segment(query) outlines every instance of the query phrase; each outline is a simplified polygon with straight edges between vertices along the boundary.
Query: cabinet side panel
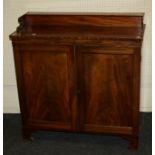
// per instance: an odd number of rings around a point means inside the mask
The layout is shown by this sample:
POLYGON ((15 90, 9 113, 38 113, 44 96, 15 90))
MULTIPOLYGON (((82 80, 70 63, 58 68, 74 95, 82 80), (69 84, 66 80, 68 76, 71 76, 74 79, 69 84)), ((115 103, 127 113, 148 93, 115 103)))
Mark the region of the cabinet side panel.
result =
POLYGON ((27 123, 27 119, 28 115, 27 108, 25 101, 26 99, 24 85, 23 79, 24 79, 22 72, 22 68, 21 66, 22 62, 21 57, 21 52, 19 47, 18 44, 16 44, 12 43, 13 47, 14 60, 15 66, 16 75, 17 85, 18 91, 18 95, 20 107, 20 110, 21 114, 23 129, 24 127, 27 123))

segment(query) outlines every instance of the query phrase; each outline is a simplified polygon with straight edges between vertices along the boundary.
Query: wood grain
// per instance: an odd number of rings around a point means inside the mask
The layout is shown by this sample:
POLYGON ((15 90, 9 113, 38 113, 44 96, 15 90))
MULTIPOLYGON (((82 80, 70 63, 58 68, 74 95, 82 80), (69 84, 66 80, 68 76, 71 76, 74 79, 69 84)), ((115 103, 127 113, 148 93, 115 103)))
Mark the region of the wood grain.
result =
MULTIPOLYGON (((79 64, 81 64, 79 71, 82 76, 80 80, 81 82, 80 90, 82 91, 81 97, 84 110, 83 110, 85 117, 83 124, 89 125, 88 124, 92 125, 92 124, 100 126, 100 125, 111 126, 132 126, 132 90, 133 82, 132 67, 133 69, 132 55, 131 53, 122 55, 122 51, 118 52, 118 50, 116 55, 110 53, 112 52, 115 53, 115 49, 111 49, 111 52, 109 53, 103 48, 97 47, 93 49, 85 47, 86 48, 79 48, 78 50, 80 54, 79 59, 79 64), (129 110, 123 110, 127 108, 129 110)), ((107 50, 110 51, 110 49, 107 50)))
POLYGON ((72 65, 71 64, 71 53, 70 48, 62 46, 62 48, 58 48, 55 46, 49 48, 45 48, 40 46, 41 47, 32 47, 34 48, 25 47, 21 49, 22 51, 21 55, 22 59, 22 66, 23 70, 24 82, 26 98, 26 102, 28 109, 29 117, 29 121, 40 120, 40 121, 45 120, 54 122, 58 122, 67 123, 71 126, 71 98, 70 94, 71 90, 70 90, 72 78, 70 75, 72 65))
POLYGON ((40 14, 28 13, 19 18, 19 24, 20 24, 17 29, 18 34, 11 35, 10 37, 13 39, 22 39, 23 37, 40 38, 73 38, 80 39, 84 38, 91 39, 95 38, 96 39, 114 38, 127 39, 138 39, 136 40, 142 39, 144 26, 143 25, 143 15, 129 15, 128 17, 121 15, 116 15, 118 16, 112 15, 74 15, 56 14, 58 15, 52 14, 54 15, 46 14, 40 14))
MULTIPOLYGON (((51 15, 45 14, 47 15, 37 14, 33 14, 29 13, 28 16, 26 13, 25 18, 26 22, 32 26, 33 25, 44 25, 45 23, 48 25, 69 25, 80 25, 85 26, 83 25, 94 26, 110 26, 117 27, 121 25, 123 28, 123 26, 128 27, 133 27, 137 26, 141 27, 142 22, 139 20, 138 20, 140 16, 129 15, 127 19, 125 16, 117 15, 119 16, 107 15, 84 15, 86 16, 80 15, 51 15), (59 19, 60 17, 61 19, 61 20, 59 19)), ((19 20, 20 22, 20 19, 19 20)))

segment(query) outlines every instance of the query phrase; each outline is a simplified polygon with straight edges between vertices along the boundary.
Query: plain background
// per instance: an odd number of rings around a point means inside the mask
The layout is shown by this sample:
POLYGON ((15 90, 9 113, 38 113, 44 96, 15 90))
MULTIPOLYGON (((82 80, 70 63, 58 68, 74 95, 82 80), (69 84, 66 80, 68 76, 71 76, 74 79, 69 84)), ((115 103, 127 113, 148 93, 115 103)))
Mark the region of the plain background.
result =
POLYGON ((151 18, 151 0, 111 0, 4 0, 4 15, 3 20, 4 20, 3 24, 4 28, 4 41, 3 39, 4 49, 3 59, 4 61, 4 72, 3 77, 4 75, 3 90, 4 94, 3 97, 4 101, 3 112, 6 113, 19 113, 19 107, 17 91, 15 73, 12 47, 11 42, 9 39, 9 35, 14 31, 18 25, 18 17, 29 11, 50 12, 133 12, 145 12, 144 21, 146 25, 142 50, 141 74, 141 92, 140 111, 146 112, 148 111, 152 111, 152 104, 151 99, 152 81, 151 77, 152 77, 151 73, 152 69, 151 66, 152 62, 151 61, 152 57, 151 44, 151 18))

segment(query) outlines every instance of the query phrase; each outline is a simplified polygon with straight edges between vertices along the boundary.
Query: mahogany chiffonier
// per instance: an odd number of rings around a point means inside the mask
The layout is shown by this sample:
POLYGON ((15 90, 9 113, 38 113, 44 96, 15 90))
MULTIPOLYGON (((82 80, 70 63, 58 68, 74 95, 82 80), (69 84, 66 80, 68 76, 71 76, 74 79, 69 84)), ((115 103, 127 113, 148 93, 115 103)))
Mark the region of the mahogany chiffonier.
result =
POLYGON ((29 139, 32 133, 38 130, 69 131, 69 132, 98 133, 120 136, 127 139, 131 148, 138 148, 139 122, 140 70, 141 48, 144 28, 143 23, 143 14, 71 14, 33 13, 27 13, 19 18, 19 25, 16 31, 10 35, 13 47, 16 72, 19 98, 23 129, 23 137, 29 139))

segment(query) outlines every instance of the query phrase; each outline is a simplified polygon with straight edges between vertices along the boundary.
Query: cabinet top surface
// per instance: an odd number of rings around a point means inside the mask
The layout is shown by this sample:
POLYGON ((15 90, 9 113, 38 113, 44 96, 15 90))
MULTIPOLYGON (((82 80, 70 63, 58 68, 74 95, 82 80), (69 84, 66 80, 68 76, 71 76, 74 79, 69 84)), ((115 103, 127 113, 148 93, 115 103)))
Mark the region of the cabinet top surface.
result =
POLYGON ((28 12, 22 16, 18 19, 19 23, 19 25, 17 28, 16 32, 11 35, 10 36, 11 39, 17 39, 19 40, 24 37, 25 38, 31 38, 32 36, 36 38, 49 38, 68 38, 73 39, 78 38, 85 39, 83 38, 92 39, 107 39, 105 38, 112 39, 142 39, 143 33, 143 18, 144 14, 142 13, 88 13, 90 12, 84 13, 50 13, 32 12, 28 12))
POLYGON ((125 13, 121 12, 108 12, 110 13, 106 12, 28 12, 24 15, 83 15, 81 16, 86 15, 96 15, 111 16, 144 16, 144 13, 142 12, 137 12, 133 13, 129 12, 123 12, 125 13))

